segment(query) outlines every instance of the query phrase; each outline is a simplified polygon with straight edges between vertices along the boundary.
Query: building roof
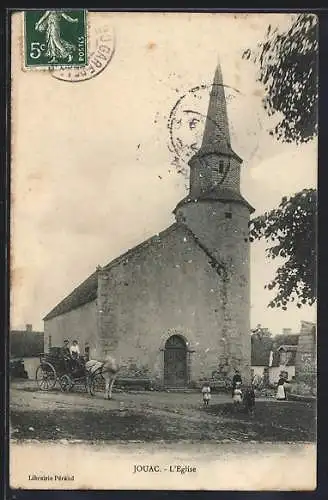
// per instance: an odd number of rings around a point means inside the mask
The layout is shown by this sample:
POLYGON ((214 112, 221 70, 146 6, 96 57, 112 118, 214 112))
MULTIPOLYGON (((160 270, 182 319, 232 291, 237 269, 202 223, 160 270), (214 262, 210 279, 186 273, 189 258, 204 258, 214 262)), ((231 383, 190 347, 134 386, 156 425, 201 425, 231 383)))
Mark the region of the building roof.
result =
MULTIPOLYGON (((91 302, 97 298, 98 278, 98 270, 97 270, 78 286, 66 297, 49 312, 43 319, 45 321, 49 320, 57 316, 61 315, 88 303, 91 302)), ((102 271, 107 271, 114 267, 122 262, 127 261, 129 257, 136 254, 140 251, 156 243, 162 238, 174 230, 175 230, 178 224, 174 223, 163 231, 155 235, 129 250, 108 263, 108 264, 101 268, 102 271)))
POLYGON ((197 198, 189 194, 178 203, 173 213, 180 207, 188 203, 196 202, 209 201, 216 201, 235 202, 240 203, 246 206, 252 214, 256 210, 245 200, 241 194, 233 190, 219 185, 198 196, 197 198))
POLYGON ((299 334, 281 334, 274 337, 273 336, 274 344, 274 345, 276 349, 283 345, 293 346, 297 346, 298 344, 299 338, 299 334))
POLYGON ((31 330, 33 331, 23 330, 10 330, 10 335, 16 335, 29 334, 33 336, 34 335, 42 335, 45 333, 42 331, 37 331, 31 330))
POLYGON ((96 271, 92 274, 57 305, 42 319, 46 321, 89 303, 97 298, 98 278, 98 271, 108 271, 117 265, 125 261, 128 262, 129 257, 134 256, 146 248, 159 242, 165 236, 179 228, 188 233, 189 236, 192 236, 196 244, 204 251, 211 261, 215 261, 218 265, 222 267, 222 265, 200 241, 196 237, 190 229, 186 226, 176 222, 161 232, 144 241, 116 258, 103 267, 96 271))
POLYGON ((97 271, 92 274, 84 281, 77 287, 66 297, 49 312, 43 319, 45 321, 70 311, 74 309, 92 301, 96 299, 97 295, 98 278, 97 271))
POLYGON ((188 162, 191 168, 193 167, 195 158, 200 160, 204 157, 208 155, 214 154, 218 154, 235 158, 240 164, 243 161, 237 153, 233 150, 231 146, 227 141, 221 139, 217 140, 211 144, 202 145, 198 152, 193 155, 188 162))
POLYGON ((202 143, 202 146, 211 145, 221 139, 230 144, 230 135, 225 92, 225 88, 223 82, 223 77, 220 63, 218 61, 211 88, 205 125, 202 143))
POLYGON ((282 350, 291 351, 296 351, 297 347, 297 345, 290 345, 284 344, 280 346, 279 345, 278 351, 282 349, 282 350))

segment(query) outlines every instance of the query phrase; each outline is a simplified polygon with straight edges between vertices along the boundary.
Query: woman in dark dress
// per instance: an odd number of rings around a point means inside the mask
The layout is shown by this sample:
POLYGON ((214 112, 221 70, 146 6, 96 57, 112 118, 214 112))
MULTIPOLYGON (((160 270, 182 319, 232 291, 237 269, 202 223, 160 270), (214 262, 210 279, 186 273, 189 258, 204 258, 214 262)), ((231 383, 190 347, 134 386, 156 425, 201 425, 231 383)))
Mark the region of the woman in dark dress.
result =
POLYGON ((232 380, 232 397, 234 396, 234 392, 236 387, 237 382, 238 383, 242 384, 242 379, 239 370, 235 370, 235 373, 232 380))

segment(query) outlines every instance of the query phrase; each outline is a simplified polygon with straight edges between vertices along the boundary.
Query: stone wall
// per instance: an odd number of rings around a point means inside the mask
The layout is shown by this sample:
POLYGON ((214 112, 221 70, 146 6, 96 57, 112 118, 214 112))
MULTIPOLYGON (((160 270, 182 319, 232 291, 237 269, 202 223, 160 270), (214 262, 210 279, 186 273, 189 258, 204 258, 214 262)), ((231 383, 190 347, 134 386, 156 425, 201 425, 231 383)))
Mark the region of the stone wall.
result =
POLYGON ((302 321, 301 324, 301 328, 296 355, 295 368, 295 374, 297 381, 301 382, 302 381, 311 385, 315 385, 316 381, 317 366, 316 357, 316 329, 314 323, 302 321))
POLYGON ((152 240, 150 244, 146 243, 135 249, 122 261, 111 268, 98 273, 98 300, 99 342, 101 350, 111 351, 121 365, 123 374, 133 374, 137 371, 152 378, 157 385, 163 385, 164 365, 164 349, 166 340, 172 335, 179 334, 185 339, 188 348, 189 370, 189 383, 210 376, 218 367, 219 360, 224 351, 223 337, 226 301, 223 277, 211 266, 209 258, 186 229, 177 225, 152 240))
POLYGON ((95 352, 97 344, 97 308, 96 301, 93 301, 78 308, 44 322, 44 331, 45 351, 48 351, 49 345, 49 337, 51 337, 51 342, 52 346, 59 346, 63 345, 63 340, 66 338, 72 341, 75 339, 79 341, 81 351, 84 352, 85 343, 89 343, 91 357, 93 352, 95 352))
POLYGON ((220 187, 232 189, 239 193, 240 189, 240 163, 236 158, 215 153, 216 154, 210 154, 195 156, 189 161, 190 169, 190 195, 196 197, 219 184, 220 187), (222 163, 223 170, 222 172, 220 167, 222 163))
POLYGON ((226 339, 227 350, 229 358, 229 365, 241 369, 244 379, 249 380, 250 376, 251 347, 250 328, 250 248, 248 234, 249 210, 243 205, 235 202, 227 203, 216 201, 202 201, 183 205, 177 211, 177 219, 187 225, 197 237, 202 244, 215 256, 218 261, 224 264, 226 271, 225 281, 226 291, 226 307, 224 311, 224 327, 223 335, 226 339))

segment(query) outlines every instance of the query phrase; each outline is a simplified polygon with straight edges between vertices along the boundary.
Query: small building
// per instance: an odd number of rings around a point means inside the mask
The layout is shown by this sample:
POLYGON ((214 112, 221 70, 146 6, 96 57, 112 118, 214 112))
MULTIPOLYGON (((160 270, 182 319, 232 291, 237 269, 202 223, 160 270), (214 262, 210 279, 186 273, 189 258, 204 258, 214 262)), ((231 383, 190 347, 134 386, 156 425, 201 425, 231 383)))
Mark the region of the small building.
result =
POLYGON ((39 365, 39 355, 44 352, 44 332, 33 330, 33 326, 31 324, 27 324, 25 330, 12 330, 10 333, 10 357, 12 361, 15 358, 20 358, 24 360, 24 366, 29 378, 34 378, 37 366, 39 365))
MULTIPOLYGON (((291 345, 283 344, 273 351, 271 355, 271 364, 269 363, 269 380, 270 384, 276 384, 282 372, 288 380, 292 380, 295 375, 295 362, 297 349, 297 345, 291 345)), ((298 340, 298 336, 294 335, 296 341, 298 340)))
POLYGON ((295 376, 295 368, 297 348, 299 339, 299 334, 293 334, 290 329, 283 329, 283 333, 273 337, 254 333, 251 338, 251 344, 252 348, 251 357, 251 366, 253 375, 263 379, 264 384, 268 384, 275 385, 277 382, 281 373, 284 373, 286 377, 290 380, 295 376))
POLYGON ((27 324, 25 330, 12 330, 10 333, 10 356, 18 358, 25 358, 38 357, 40 353, 42 353, 44 349, 44 332, 40 331, 34 331, 32 324, 27 324))

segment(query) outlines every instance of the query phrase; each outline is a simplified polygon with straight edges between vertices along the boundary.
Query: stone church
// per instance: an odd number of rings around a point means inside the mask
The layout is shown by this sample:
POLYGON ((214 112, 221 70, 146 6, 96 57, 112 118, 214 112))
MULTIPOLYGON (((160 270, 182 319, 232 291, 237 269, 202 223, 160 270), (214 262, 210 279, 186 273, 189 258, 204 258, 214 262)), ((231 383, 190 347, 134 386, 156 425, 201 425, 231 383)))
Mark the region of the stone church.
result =
POLYGON ((237 367, 245 379, 249 379, 251 358, 250 315, 250 244, 248 238, 248 223, 253 209, 240 193, 240 172, 242 160, 231 147, 226 101, 220 66, 215 71, 201 148, 190 160, 190 187, 188 195, 178 203, 174 211, 176 221, 167 229, 133 248, 103 267, 99 268, 45 316, 45 343, 55 346, 62 344, 64 338, 78 339, 81 347, 89 352, 90 358, 101 359, 104 353, 110 353, 121 363, 121 376, 148 377, 158 387, 188 387, 219 373, 231 374, 237 367))

